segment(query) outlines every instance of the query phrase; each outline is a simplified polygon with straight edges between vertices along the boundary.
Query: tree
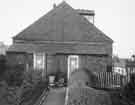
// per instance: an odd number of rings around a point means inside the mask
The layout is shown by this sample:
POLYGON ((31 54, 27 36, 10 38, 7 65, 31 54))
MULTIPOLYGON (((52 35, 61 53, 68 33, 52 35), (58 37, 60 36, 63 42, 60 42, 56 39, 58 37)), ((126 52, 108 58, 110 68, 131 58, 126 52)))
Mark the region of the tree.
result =
POLYGON ((134 100, 135 96, 135 74, 131 74, 130 78, 130 82, 124 87, 122 91, 122 95, 132 101, 135 102, 134 100))

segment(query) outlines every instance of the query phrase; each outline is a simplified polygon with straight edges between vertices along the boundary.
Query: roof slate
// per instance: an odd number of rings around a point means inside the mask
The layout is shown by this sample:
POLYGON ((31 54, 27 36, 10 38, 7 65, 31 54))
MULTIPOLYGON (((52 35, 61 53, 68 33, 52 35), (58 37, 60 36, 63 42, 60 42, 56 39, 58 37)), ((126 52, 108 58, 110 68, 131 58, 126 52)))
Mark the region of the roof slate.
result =
POLYGON ((91 23, 84 17, 80 15, 79 15, 78 11, 74 9, 64 1, 38 20, 14 37, 12 38, 15 40, 31 40, 50 41, 56 41, 60 42, 67 41, 71 41, 90 42, 108 42, 112 43, 113 41, 112 39, 107 36, 94 25, 91 23))

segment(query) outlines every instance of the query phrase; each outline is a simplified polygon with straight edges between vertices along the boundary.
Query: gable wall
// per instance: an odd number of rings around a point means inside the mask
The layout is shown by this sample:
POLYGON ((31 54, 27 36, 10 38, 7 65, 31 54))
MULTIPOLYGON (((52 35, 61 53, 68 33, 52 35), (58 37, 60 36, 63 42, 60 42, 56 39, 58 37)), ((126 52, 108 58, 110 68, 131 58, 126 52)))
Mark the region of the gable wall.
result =
MULTIPOLYGON (((95 71, 106 71, 106 69, 107 65, 111 65, 112 57, 112 44, 108 43, 100 44, 81 44, 83 43, 78 44, 74 44, 56 43, 42 43, 42 47, 38 47, 38 45, 40 42, 36 44, 37 43, 25 42, 21 42, 21 43, 16 42, 13 44, 25 44, 25 46, 27 46, 27 44, 31 44, 33 46, 29 48, 23 48, 26 50, 27 54, 27 60, 26 60, 29 65, 30 68, 34 67, 33 66, 33 52, 42 52, 47 53, 47 64, 48 74, 52 72, 58 72, 56 71, 66 72, 67 70, 67 55, 73 55, 71 54, 80 55, 81 62, 80 63, 80 67, 83 67, 94 70, 95 71), (105 54, 102 55, 102 53, 101 46, 105 53, 105 54), (30 48, 35 47, 33 50, 30 48), (101 55, 100 53, 101 50, 101 55), (58 54, 60 55, 57 55, 58 54)), ((22 51, 22 48, 21 49, 22 51)))

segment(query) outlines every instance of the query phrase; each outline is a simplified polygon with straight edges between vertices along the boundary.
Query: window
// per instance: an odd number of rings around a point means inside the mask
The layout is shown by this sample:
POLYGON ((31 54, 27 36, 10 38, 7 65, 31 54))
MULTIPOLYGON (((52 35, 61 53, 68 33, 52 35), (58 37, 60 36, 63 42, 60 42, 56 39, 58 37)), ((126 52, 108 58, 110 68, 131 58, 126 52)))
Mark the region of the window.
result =
POLYGON ((72 71, 76 69, 79 68, 79 56, 75 55, 72 55, 68 56, 68 78, 71 72, 74 72, 72 71))
POLYGON ((45 67, 45 54, 43 53, 34 53, 34 69, 44 69, 45 67))
POLYGON ((94 24, 94 16, 85 15, 84 17, 90 22, 93 24, 94 24))

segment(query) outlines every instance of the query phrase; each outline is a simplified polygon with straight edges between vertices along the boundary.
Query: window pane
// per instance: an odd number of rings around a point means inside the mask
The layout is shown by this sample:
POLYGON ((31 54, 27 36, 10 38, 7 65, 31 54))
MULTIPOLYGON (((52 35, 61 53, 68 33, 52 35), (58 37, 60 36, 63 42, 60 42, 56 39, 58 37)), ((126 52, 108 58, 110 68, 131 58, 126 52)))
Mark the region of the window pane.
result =
POLYGON ((45 57, 44 53, 35 53, 34 56, 34 68, 37 69, 44 69, 45 65, 45 57))
POLYGON ((70 73, 74 70, 78 68, 79 68, 79 57, 74 55, 70 55, 72 56, 69 56, 68 61, 69 65, 68 69, 69 67, 69 71, 70 73))

